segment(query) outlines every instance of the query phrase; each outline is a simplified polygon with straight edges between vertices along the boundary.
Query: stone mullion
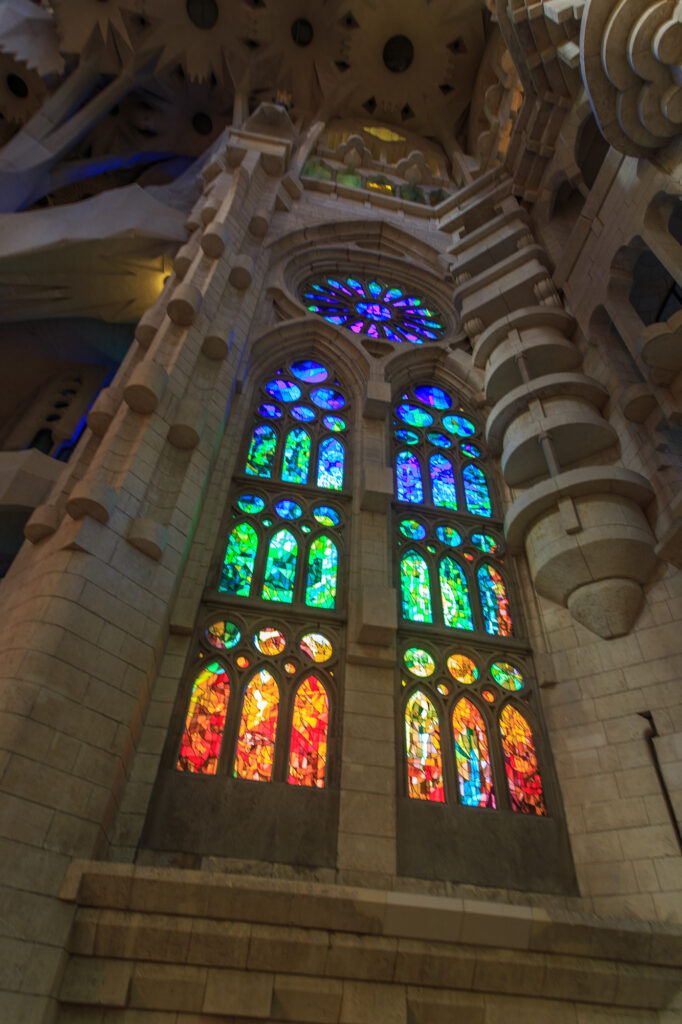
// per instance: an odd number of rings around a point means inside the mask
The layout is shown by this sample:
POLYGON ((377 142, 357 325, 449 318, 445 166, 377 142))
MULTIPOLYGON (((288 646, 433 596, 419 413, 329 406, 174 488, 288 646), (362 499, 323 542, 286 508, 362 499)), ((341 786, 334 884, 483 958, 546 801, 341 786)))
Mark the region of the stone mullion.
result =
MULTIPOLYGON (((600 411, 608 396, 604 388, 580 370, 580 353, 570 340, 574 327, 545 268, 546 257, 529 232, 518 233, 523 214, 519 208, 517 217, 496 231, 487 249, 477 229, 474 247, 468 243, 466 229, 451 251, 457 259, 455 300, 474 347, 473 363, 485 372, 485 396, 491 405, 486 432, 491 451, 500 453, 503 478, 518 494, 504 521, 511 551, 525 547, 537 591, 557 603, 568 607, 576 619, 605 638, 629 632, 643 601, 642 587, 654 568, 653 538, 642 509, 652 498, 651 486, 640 475, 609 464, 610 453, 619 439, 600 411), (593 464, 601 452, 604 463, 593 464)), ((505 200, 507 213, 516 201, 505 200)))

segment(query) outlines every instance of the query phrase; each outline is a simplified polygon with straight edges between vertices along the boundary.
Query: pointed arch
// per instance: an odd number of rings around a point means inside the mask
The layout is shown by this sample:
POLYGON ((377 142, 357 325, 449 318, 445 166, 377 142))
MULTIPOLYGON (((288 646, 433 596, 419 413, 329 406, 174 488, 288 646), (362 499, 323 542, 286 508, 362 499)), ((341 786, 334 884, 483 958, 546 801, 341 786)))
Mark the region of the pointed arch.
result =
POLYGON ((479 710, 473 702, 464 696, 457 702, 452 715, 452 724, 459 792, 461 801, 464 805, 470 806, 495 808, 496 806, 487 732, 483 718, 479 710))
POLYGON ((336 600, 338 560, 338 553, 337 548, 332 539, 324 534, 312 541, 309 552, 305 601, 306 605, 313 607, 328 608, 334 608, 336 600))
POLYGON ((400 564, 400 580, 403 618, 409 621, 418 622, 432 622, 433 618, 431 597, 429 569, 425 559, 416 550, 408 550, 402 558, 400 564))
POLYGON ((271 478, 272 474, 277 441, 277 434, 273 427, 266 424, 261 424, 255 428, 252 434, 245 466, 245 474, 265 478, 271 478))
POLYGON ((263 669, 252 676, 244 691, 234 767, 234 777, 256 781, 271 781, 273 767, 279 704, 279 688, 275 679, 267 669, 263 669))
POLYGON ((513 636, 513 627, 509 602, 504 581, 500 573, 490 563, 484 563, 478 568, 477 576, 484 622, 486 631, 489 635, 508 636, 513 636))
POLYGON ((532 730, 524 715, 508 702, 501 711, 499 723, 508 787, 512 810, 527 814, 547 815, 542 783, 532 730))
POLYGON ((283 456, 281 478, 284 482, 300 484, 306 484, 308 477, 311 448, 311 438, 306 431, 301 428, 294 428, 287 434, 283 456))
POLYGON ((249 523, 243 522, 236 525, 230 533, 225 553, 219 586, 219 592, 248 597, 250 593, 253 574, 254 563, 258 547, 258 537, 254 528, 249 523))
POLYGON ((434 506, 446 508, 453 510, 457 510, 457 498, 453 467, 450 461, 439 452, 431 456, 429 463, 432 493, 434 506))
POLYGON ((288 782, 293 785, 324 788, 326 772, 329 717, 329 699, 324 686, 315 675, 309 675, 297 689, 293 708, 289 755, 288 782))
POLYGON ((335 490, 341 490, 343 486, 345 453, 343 444, 337 438, 327 438, 320 444, 318 457, 317 480, 317 487, 335 490))
POLYGON ((176 766, 179 771, 215 776, 221 747, 230 692, 228 674, 221 664, 216 661, 203 668, 196 677, 193 684, 176 766))
POLYGON ((472 464, 465 467, 462 473, 466 503, 468 511, 473 514, 488 518, 492 517, 492 508, 487 480, 482 470, 477 466, 472 464))
POLYGON ((440 560, 439 577, 444 624, 451 628, 471 630, 474 628, 467 581, 462 569, 455 559, 449 556, 445 556, 440 560))
POLYGON ((405 734, 408 780, 408 794, 410 798, 443 803, 445 799, 439 721, 438 714, 433 704, 423 691, 417 690, 408 699, 405 710, 405 734))
POLYGON ((410 452, 402 451, 397 455, 396 464, 396 492, 398 500, 420 504, 424 501, 421 467, 416 455, 410 452))
POLYGON ((284 529, 277 532, 272 538, 269 545, 261 597, 264 599, 289 603, 293 601, 297 556, 297 540, 290 531, 284 529))

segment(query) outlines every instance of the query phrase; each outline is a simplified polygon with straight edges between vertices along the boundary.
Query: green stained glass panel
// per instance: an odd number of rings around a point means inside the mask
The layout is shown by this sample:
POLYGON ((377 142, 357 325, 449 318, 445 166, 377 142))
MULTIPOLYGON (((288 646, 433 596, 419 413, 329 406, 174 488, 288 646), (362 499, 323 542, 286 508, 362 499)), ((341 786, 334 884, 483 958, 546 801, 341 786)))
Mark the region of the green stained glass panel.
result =
POLYGON ((306 592, 306 604, 313 607, 334 608, 337 584, 338 553, 335 545, 329 537, 322 535, 313 541, 310 548, 306 592))
POLYGON ((295 428, 287 435, 284 452, 282 470, 282 480, 289 483, 305 484, 308 476, 311 446, 310 438, 306 431, 301 428, 295 428))
POLYGON ((473 630, 473 622, 467 584, 463 571, 454 559, 447 556, 442 559, 440 566, 440 583, 444 621, 446 626, 460 629, 473 630))
POLYGON ((265 502, 263 498, 259 496, 250 494, 241 494, 237 500, 237 504, 242 511, 253 514, 259 513, 265 506, 265 502))
POLYGON ((277 439, 276 431, 270 426, 264 425, 257 426, 253 433, 246 462, 245 471, 246 475, 271 478, 277 439))
POLYGON ((433 622, 428 566, 423 557, 414 551, 408 551, 401 560, 400 571, 402 610, 403 618, 409 621, 420 622, 433 622))
POLYGON ((287 530, 281 530, 272 537, 269 547, 262 591, 262 599, 291 603, 293 599, 297 554, 297 543, 295 537, 287 530))
POLYGON ((223 565, 219 587, 220 592, 229 593, 239 596, 249 596, 258 542, 257 533, 249 523, 240 523, 234 527, 229 537, 223 565))
POLYGON ((415 675, 424 678, 431 676, 435 669, 435 664, 433 659, 429 653, 423 649, 413 647, 405 651, 404 656, 404 662, 408 670, 415 675))

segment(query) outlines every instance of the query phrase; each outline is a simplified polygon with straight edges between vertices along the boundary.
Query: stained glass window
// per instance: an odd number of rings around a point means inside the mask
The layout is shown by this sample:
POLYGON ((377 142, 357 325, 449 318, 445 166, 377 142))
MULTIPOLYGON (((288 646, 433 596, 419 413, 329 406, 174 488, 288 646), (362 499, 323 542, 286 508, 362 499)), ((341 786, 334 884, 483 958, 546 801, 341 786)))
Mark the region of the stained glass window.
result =
POLYGON ((438 716, 433 704, 423 692, 417 690, 408 700, 405 712, 405 727, 409 797, 436 802, 444 802, 445 798, 439 724, 438 716))
POLYGON ((180 771, 210 775, 215 775, 221 746, 230 691, 228 675, 219 662, 212 662, 198 674, 193 685, 176 767, 180 771))
POLYGON ((253 433, 246 462, 245 474, 267 478, 271 478, 277 439, 275 429, 267 425, 261 425, 256 427, 253 433))
POLYGON ((488 488, 485 476, 478 466, 469 464, 465 467, 462 473, 467 508, 473 514, 491 518, 492 510, 488 488))
POLYGON ((297 543, 295 537, 287 530, 281 530, 272 537, 269 545, 262 592, 263 599, 291 603, 293 600, 297 553, 297 543))
POLYGON ((411 294, 410 290, 377 281, 353 277, 341 278, 326 277, 309 283, 303 290, 303 297, 308 309, 336 325, 345 327, 357 335, 363 334, 370 338, 402 343, 422 344, 442 337, 445 332, 445 323, 438 311, 428 306, 422 298, 411 294))
POLYGON ((440 454, 435 454, 430 459, 430 470, 433 501, 434 506, 445 507, 453 510, 457 509, 456 489, 452 465, 447 458, 440 454))
POLYGON ((338 555, 336 546, 329 537, 322 535, 313 541, 310 548, 305 601, 307 605, 322 608, 334 608, 336 595, 338 555))
POLYGON ((317 487, 340 490, 343 486, 344 464, 344 448, 340 441, 334 438, 328 438, 320 444, 318 460, 317 487))
POLYGON ((284 451, 281 477, 284 482, 303 484, 307 481, 311 447, 310 438, 306 431, 301 428, 294 428, 287 436, 284 451))
POLYGON ((508 785, 512 809, 522 813, 542 815, 547 814, 532 731, 524 716, 512 704, 506 704, 500 716, 500 730, 508 785))
POLYGON ((452 723, 459 790, 461 802, 467 806, 488 807, 495 808, 493 780, 486 729, 481 713, 472 701, 462 697, 456 705, 452 717, 452 723))
POLYGON ((453 558, 446 556, 441 560, 439 573, 443 614, 445 625, 452 628, 473 630, 473 622, 467 583, 463 570, 453 558))
POLYGON ((396 462, 397 488, 397 495, 399 500, 415 503, 423 503, 423 489, 420 464, 416 456, 409 452, 403 451, 398 454, 396 462))
POLYGON ((253 676, 244 692, 234 768, 234 775, 239 778, 257 781, 270 781, 272 775, 279 703, 279 689, 277 683, 268 670, 262 669, 253 676))
POLYGON ((415 551, 408 551, 401 560, 400 567, 400 575, 403 619, 414 622, 433 622, 432 613, 429 572, 425 559, 415 551))
POLYGON ((290 744, 288 783, 296 785, 323 788, 325 784, 325 779, 327 756, 327 736, 329 720, 329 701, 324 687, 315 675, 310 675, 298 688, 294 703, 290 744))
POLYGON ((255 558, 257 553, 258 541, 255 529, 248 523, 240 523, 233 528, 229 538, 222 568, 218 591, 241 596, 249 596, 251 585, 255 558))
POLYGON ((484 563, 478 570, 478 581, 484 620, 485 629, 488 634, 506 637, 513 635, 513 629, 510 608, 504 581, 498 571, 491 565, 484 563))

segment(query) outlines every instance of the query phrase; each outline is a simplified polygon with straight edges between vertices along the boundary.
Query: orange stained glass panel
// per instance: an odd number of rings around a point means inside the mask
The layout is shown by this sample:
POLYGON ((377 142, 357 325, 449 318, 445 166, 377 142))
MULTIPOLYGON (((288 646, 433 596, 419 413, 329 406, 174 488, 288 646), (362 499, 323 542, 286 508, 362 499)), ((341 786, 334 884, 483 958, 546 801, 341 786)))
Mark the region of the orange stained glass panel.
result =
POLYGON ((199 673, 194 681, 178 758, 176 765, 177 770, 210 775, 216 774, 222 740, 229 697, 229 680, 224 668, 217 662, 212 662, 199 673))
POLYGON ((279 688, 273 676, 264 668, 255 674, 249 682, 244 692, 241 717, 234 769, 235 777, 249 780, 270 781, 272 775, 279 703, 279 688))
POLYGON ((438 714, 435 708, 427 696, 422 691, 416 691, 408 700, 405 712, 405 727, 408 774, 408 794, 410 798, 441 802, 445 800, 438 714))
POLYGON ((327 739, 329 719, 329 704, 324 685, 312 674, 300 685, 295 698, 292 721, 288 782, 295 785, 324 788, 327 757, 327 739))
POLYGON ((523 715, 510 704, 506 704, 500 716, 500 728, 507 778, 512 809, 518 812, 543 816, 547 815, 537 757, 531 728, 523 715))

